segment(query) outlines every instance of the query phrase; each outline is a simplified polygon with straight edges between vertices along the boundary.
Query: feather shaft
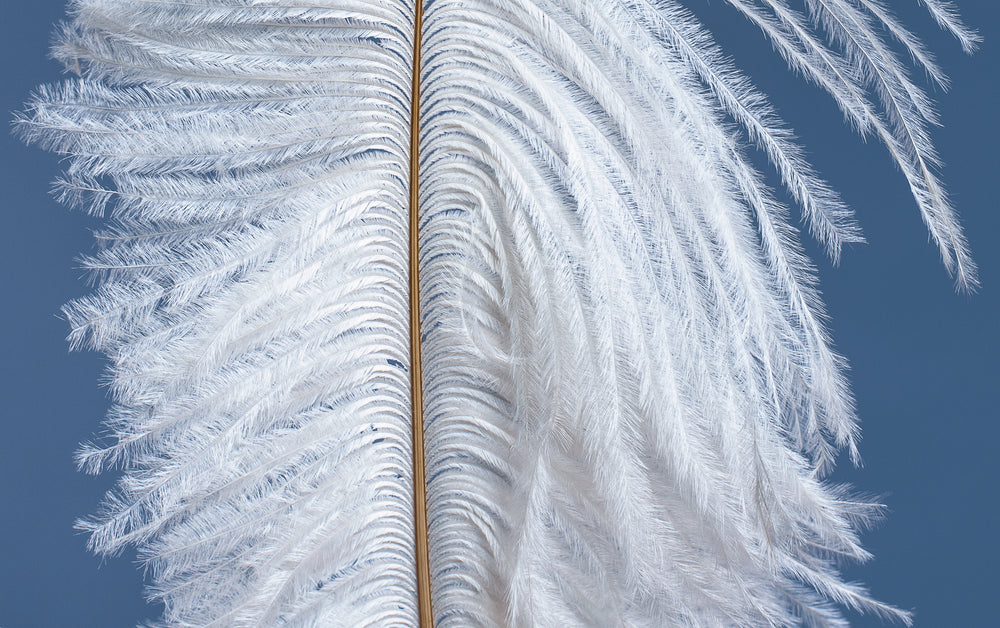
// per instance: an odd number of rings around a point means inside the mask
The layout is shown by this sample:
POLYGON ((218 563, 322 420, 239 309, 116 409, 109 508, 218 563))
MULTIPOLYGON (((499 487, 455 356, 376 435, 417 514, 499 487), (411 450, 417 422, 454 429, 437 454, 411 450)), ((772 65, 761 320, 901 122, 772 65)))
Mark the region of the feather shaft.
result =
POLYGON ((410 163, 409 180, 409 287, 413 454, 414 523, 415 537, 415 561, 419 620, 421 628, 433 628, 433 614, 431 601, 429 543, 423 409, 423 384, 421 358, 421 340, 419 228, 420 80, 423 10, 423 0, 417 0, 415 4, 411 91, 410 163))

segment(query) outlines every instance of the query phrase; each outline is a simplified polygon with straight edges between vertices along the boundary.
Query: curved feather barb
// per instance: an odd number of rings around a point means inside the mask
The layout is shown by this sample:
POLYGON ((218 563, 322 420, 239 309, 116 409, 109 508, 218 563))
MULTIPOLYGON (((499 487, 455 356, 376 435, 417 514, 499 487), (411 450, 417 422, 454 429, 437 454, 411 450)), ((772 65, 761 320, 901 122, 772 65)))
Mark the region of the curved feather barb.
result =
MULTIPOLYGON (((81 448, 80 466, 93 472, 120 465, 125 472, 97 515, 81 524, 100 554, 137 546, 170 626, 342 626, 431 624, 439 626, 842 626, 844 606, 908 623, 909 614, 876 601, 837 573, 840 560, 866 560, 857 532, 880 508, 822 480, 841 449, 856 457, 857 425, 841 359, 831 350, 813 275, 788 218, 734 140, 733 122, 767 154, 813 233, 836 257, 843 243, 861 239, 850 212, 806 164, 788 129, 679 1, 662 0, 75 0, 55 54, 81 77, 40 90, 20 128, 29 139, 71 158, 60 188, 66 198, 111 215, 88 265, 101 280, 96 292, 67 306, 72 342, 105 350, 111 361, 113 401, 106 441, 81 448)), ((729 1, 766 35, 790 66, 831 94, 851 124, 882 139, 903 171, 942 257, 963 287, 976 281, 961 229, 938 181, 927 131, 934 108, 898 58, 902 49, 938 84, 946 81, 930 55, 880 0, 729 1)), ((932 15, 968 49, 977 41, 946 2, 924 0, 932 15)))

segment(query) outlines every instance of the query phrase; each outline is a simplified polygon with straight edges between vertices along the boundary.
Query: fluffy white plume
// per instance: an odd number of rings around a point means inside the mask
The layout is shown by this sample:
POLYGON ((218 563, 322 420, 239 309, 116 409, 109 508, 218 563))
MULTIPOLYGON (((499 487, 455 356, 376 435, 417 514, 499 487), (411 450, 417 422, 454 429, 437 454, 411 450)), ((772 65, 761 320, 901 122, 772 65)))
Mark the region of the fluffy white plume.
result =
MULTIPOLYGON (((840 358, 830 348, 811 270, 787 216, 744 156, 736 127, 766 152, 813 233, 835 257, 843 243, 861 239, 850 212, 815 174, 762 96, 727 62, 703 27, 674 0, 423 0, 420 124, 420 270, 432 596, 437 626, 843 626, 842 606, 909 622, 908 617, 839 577, 838 560, 865 560, 856 532, 879 508, 823 481, 840 449, 856 457, 857 425, 840 358)), ((415 0, 75 0, 56 53, 81 78, 40 90, 20 128, 30 139, 70 157, 63 194, 112 216, 89 265, 102 280, 95 293, 66 307, 74 342, 105 350, 111 361, 113 405, 106 441, 83 447, 79 463, 90 472, 121 465, 120 484, 85 528, 101 554, 137 545, 170 626, 315 626, 416 625, 408 323, 408 185, 415 0)), ((879 0, 729 0, 768 37, 791 67, 829 92, 854 126, 883 140, 902 170, 946 264, 965 288, 976 281, 959 225, 934 172, 936 161, 925 130, 935 119, 932 105, 897 57, 902 49, 938 84, 947 81, 929 54, 879 0)), ((923 2, 967 49, 977 42, 946 1, 923 2)))

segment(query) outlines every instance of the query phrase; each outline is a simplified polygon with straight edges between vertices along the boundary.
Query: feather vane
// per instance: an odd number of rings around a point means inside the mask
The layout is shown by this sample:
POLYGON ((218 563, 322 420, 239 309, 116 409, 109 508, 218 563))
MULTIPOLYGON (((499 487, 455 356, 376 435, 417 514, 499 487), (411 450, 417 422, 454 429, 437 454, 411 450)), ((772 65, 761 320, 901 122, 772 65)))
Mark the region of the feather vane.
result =
MULTIPOLYGON (((111 216, 86 264, 101 281, 94 293, 67 306, 72 343, 101 349, 110 357, 112 405, 105 442, 83 445, 78 462, 90 473, 120 465, 125 471, 98 514, 81 524, 100 554, 137 546, 170 626, 319 626, 418 625, 410 389, 414 358, 422 367, 430 583, 435 626, 843 626, 842 606, 908 622, 909 616, 840 577, 838 561, 868 559, 857 532, 880 508, 823 479, 842 449, 857 459, 858 428, 842 360, 831 348, 812 270, 788 216, 740 147, 736 128, 766 153, 812 232, 833 257, 861 235, 850 211, 808 165, 788 128, 682 4, 671 0, 227 0, 75 0, 55 54, 81 77, 40 89, 20 127, 27 138, 71 158, 60 185, 64 198, 111 216), (411 158, 419 169, 420 356, 410 357, 408 260, 411 158), (415 45, 420 50, 420 102, 411 97, 415 45), (418 115, 419 151, 411 156, 410 120, 418 115)), ((880 0, 805 0, 799 9, 782 0, 729 2, 762 31, 792 68, 830 93, 851 125, 882 140, 904 173, 945 263, 964 287, 975 286, 975 268, 935 169, 927 127, 937 122, 931 102, 911 79, 882 28, 940 86, 947 82, 932 56, 880 0)), ((971 51, 977 40, 946 1, 923 1, 933 17, 971 51)))

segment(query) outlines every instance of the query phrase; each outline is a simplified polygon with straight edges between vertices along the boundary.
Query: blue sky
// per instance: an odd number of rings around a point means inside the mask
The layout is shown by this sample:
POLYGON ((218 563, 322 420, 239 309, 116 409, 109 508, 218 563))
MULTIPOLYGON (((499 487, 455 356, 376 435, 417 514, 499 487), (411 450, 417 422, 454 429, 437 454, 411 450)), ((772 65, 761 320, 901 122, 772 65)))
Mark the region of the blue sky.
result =
MULTIPOLYGON (((880 599, 916 611, 918 627, 995 625, 994 597, 998 583, 998 474, 1000 354, 1000 219, 993 186, 998 176, 997 70, 1000 65, 1000 8, 991 0, 960 0, 963 14, 987 39, 980 52, 969 58, 910 1, 892 3, 930 46, 954 81, 949 93, 936 92, 944 126, 935 130, 935 142, 946 165, 942 175, 961 213, 981 272, 982 290, 972 297, 957 294, 931 245, 903 179, 878 143, 864 143, 846 129, 830 100, 791 76, 755 33, 718 0, 700 7, 725 47, 768 93, 804 142, 816 166, 856 210, 869 244, 848 249, 835 269, 807 242, 818 264, 835 344, 848 359, 863 429, 863 470, 842 465, 834 477, 883 498, 891 510, 888 519, 864 537, 876 560, 847 570, 853 578, 866 582, 880 599)), ((131 556, 102 561, 87 552, 84 537, 73 530, 73 520, 92 512, 113 477, 88 477, 76 471, 71 457, 78 443, 95 434, 108 403, 99 384, 104 361, 94 353, 68 353, 59 306, 88 290, 73 258, 92 248, 89 231, 98 221, 60 206, 46 193, 59 170, 58 159, 0 133, 0 173, 5 213, 0 248, 4 300, 2 330, 3 437, 0 448, 0 627, 131 626, 158 613, 143 602, 141 574, 131 556)), ((46 57, 49 38, 64 9, 62 0, 26 1, 2 23, 3 108, 15 112, 35 85, 60 79, 60 68, 46 57)), ((878 626, 871 618, 856 618, 856 626, 878 626)))

